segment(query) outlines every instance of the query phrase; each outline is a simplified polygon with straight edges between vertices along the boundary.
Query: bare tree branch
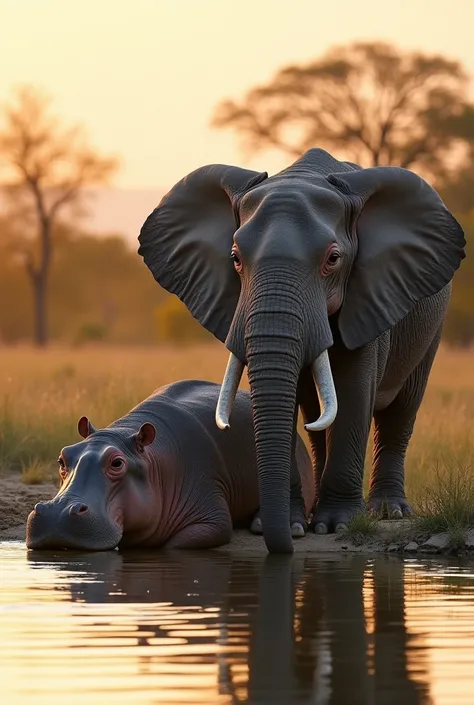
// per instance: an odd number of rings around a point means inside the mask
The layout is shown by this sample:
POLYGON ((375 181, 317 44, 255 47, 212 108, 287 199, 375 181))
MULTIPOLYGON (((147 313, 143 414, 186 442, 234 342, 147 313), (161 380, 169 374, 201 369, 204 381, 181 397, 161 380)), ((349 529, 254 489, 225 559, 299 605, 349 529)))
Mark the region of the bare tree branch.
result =
POLYGON ((253 150, 277 149, 295 158, 311 145, 343 152, 343 158, 358 161, 364 166, 390 163, 407 165, 434 179, 455 160, 459 144, 469 145, 474 142, 474 120, 459 117, 474 113, 474 106, 468 99, 468 77, 460 64, 440 56, 429 56, 414 52, 401 52, 389 44, 376 43, 357 43, 344 47, 336 47, 318 59, 303 66, 291 66, 281 69, 268 84, 254 88, 240 102, 226 101, 217 106, 212 123, 215 127, 234 129, 253 150))
POLYGON ((26 228, 29 217, 33 214, 34 232, 32 246, 38 255, 36 264, 31 250, 19 250, 24 260, 26 270, 33 284, 35 299, 35 340, 39 346, 47 343, 46 298, 48 277, 53 250, 52 234, 65 207, 80 202, 85 186, 102 183, 116 170, 118 164, 116 158, 102 157, 86 145, 80 128, 64 129, 55 117, 49 114, 49 100, 35 89, 23 87, 17 92, 16 99, 5 107, 5 129, 0 132, 0 162, 7 174, 3 180, 4 192, 14 200, 16 216, 22 216, 26 228))

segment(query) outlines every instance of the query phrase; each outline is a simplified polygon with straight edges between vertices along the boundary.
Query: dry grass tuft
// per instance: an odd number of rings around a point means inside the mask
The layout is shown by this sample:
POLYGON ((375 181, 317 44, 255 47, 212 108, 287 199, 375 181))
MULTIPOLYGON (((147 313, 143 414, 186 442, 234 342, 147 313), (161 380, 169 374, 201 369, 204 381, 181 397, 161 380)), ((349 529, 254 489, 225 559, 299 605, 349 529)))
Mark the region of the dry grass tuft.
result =
POLYGON ((415 525, 420 532, 430 534, 447 532, 454 543, 464 542, 465 534, 468 527, 474 524, 474 474, 471 466, 464 466, 458 463, 451 464, 441 463, 436 467, 435 474, 436 482, 430 486, 426 486, 415 501, 416 514, 415 525))
POLYGON ((337 538, 349 540, 356 546, 362 545, 377 535, 378 531, 378 523, 377 518, 367 512, 361 512, 361 513, 354 515, 350 520, 345 531, 340 534, 337 538))
POLYGON ((32 461, 25 465, 23 467, 21 475, 21 482, 26 485, 39 485, 49 483, 58 484, 57 479, 57 472, 54 472, 52 464, 46 464, 34 458, 32 461))

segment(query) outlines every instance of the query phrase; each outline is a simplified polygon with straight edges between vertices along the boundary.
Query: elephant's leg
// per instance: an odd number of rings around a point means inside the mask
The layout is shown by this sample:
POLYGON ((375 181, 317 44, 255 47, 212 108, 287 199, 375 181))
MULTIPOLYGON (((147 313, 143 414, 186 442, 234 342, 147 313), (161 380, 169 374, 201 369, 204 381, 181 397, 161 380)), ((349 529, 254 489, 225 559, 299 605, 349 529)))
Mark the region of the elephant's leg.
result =
POLYGON ((374 453, 368 503, 368 508, 379 516, 396 519, 411 514, 411 509, 405 495, 404 482, 404 460, 409 441, 411 437, 418 407, 410 402, 406 407, 405 398, 405 392, 403 389, 392 404, 387 408, 374 414, 375 429, 374 434, 374 453))
POLYGON ((430 372, 439 343, 441 333, 441 329, 420 364, 414 369, 395 399, 386 409, 374 413, 375 426, 373 466, 370 485, 368 507, 379 515, 397 519, 412 513, 405 495, 404 476, 404 467, 406 451, 412 434, 418 410, 422 401, 430 372))
POLYGON ((324 534, 333 531, 344 530, 352 516, 363 510, 363 476, 365 455, 373 412, 377 381, 378 363, 377 344, 374 343, 354 351, 338 348, 331 357, 331 365, 338 398, 338 411, 335 421, 326 433, 326 463, 321 480, 319 495, 311 523, 316 533, 324 534))
MULTIPOLYGON (((307 527, 307 521, 302 490, 301 478, 296 458, 295 449, 295 442, 293 448, 291 467, 290 486, 290 520, 292 537, 297 538, 305 535, 307 527)), ((296 441, 296 430, 294 436, 296 441)))
MULTIPOLYGON (((296 407, 294 416, 293 427, 292 448, 290 478, 290 522, 292 537, 297 538, 304 536, 306 532, 307 525, 307 521, 302 490, 301 478, 296 458, 297 423, 298 413, 298 407, 296 407)), ((263 534, 262 523, 260 516, 260 512, 257 512, 252 521, 250 529, 253 534, 263 534)))

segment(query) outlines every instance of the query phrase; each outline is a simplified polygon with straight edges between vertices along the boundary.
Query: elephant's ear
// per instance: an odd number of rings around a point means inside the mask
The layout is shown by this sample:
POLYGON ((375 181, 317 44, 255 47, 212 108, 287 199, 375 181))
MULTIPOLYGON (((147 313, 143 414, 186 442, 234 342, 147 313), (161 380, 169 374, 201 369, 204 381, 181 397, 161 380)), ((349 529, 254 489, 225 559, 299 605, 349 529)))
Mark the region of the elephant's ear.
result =
POLYGON ((139 235, 140 246, 138 251, 160 285, 180 298, 199 322, 220 340, 224 342, 230 326, 240 293, 240 280, 230 258, 233 236, 237 226, 234 214, 234 206, 239 196, 269 176, 265 171, 261 173, 226 165, 209 165, 195 170, 175 185, 146 220, 139 235))
POLYGON ((329 181, 352 199, 360 211, 355 225, 357 233, 358 250, 348 282, 344 302, 339 315, 339 328, 344 344, 351 350, 371 341, 402 319, 418 301, 439 291, 449 283, 464 257, 465 238, 462 228, 448 210, 435 190, 413 172, 397 167, 375 167, 356 171, 333 174, 328 177, 329 181))

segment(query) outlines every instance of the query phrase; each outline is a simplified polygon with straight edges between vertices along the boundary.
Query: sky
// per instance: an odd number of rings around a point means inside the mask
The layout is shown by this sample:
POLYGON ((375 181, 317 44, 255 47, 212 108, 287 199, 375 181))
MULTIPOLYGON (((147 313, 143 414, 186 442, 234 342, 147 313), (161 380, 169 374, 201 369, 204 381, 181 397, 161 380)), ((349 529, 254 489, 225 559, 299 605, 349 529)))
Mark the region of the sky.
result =
POLYGON ((0 101, 8 100, 15 85, 32 84, 52 95, 54 110, 67 123, 85 123, 90 141, 103 152, 121 155, 122 167, 114 183, 125 188, 168 188, 194 168, 213 162, 235 164, 272 173, 285 166, 288 159, 275 154, 243 155, 238 138, 232 131, 211 129, 210 120, 216 105, 224 98, 240 99, 249 88, 269 80, 280 67, 290 63, 304 63, 337 44, 373 39, 389 41, 404 49, 438 53, 461 60, 474 76, 474 0, 398 0, 392 4, 375 0, 342 0, 322 2, 315 0, 117 0, 0 0, 0 101))

